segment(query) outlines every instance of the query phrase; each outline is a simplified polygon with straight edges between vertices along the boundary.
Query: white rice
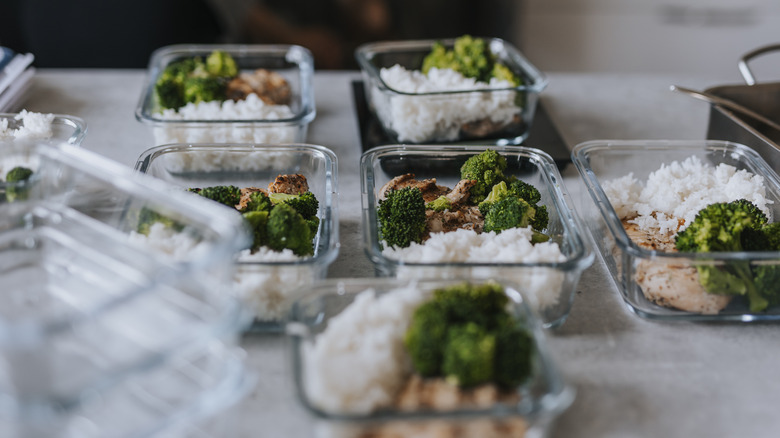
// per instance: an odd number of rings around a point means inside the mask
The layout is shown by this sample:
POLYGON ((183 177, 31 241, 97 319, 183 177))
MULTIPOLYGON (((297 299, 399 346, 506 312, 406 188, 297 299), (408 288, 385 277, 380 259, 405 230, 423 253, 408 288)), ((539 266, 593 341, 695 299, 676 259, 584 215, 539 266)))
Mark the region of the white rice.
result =
POLYGON ((169 256, 175 260, 185 260, 203 251, 208 251, 208 245, 203 242, 198 241, 188 234, 178 232, 160 223, 155 223, 150 226, 148 236, 131 230, 128 236, 130 242, 139 246, 156 249, 160 252, 169 256))
POLYGON ((33 112, 22 110, 13 119, 22 122, 17 129, 10 128, 8 119, 0 119, 0 139, 48 139, 53 136, 52 125, 55 115, 33 112))
POLYGON ((412 370, 410 360, 403 344, 403 337, 410 323, 413 311, 430 296, 411 285, 388 292, 377 297, 374 290, 367 290, 359 294, 347 308, 330 320, 327 327, 313 342, 304 346, 305 362, 305 378, 309 396, 316 405, 329 412, 365 414, 384 406, 389 406, 412 370))
MULTIPOLYGON (((444 233, 433 233, 429 239, 421 244, 413 243, 407 248, 384 247, 383 254, 387 258, 401 260, 407 263, 422 263, 426 264, 447 263, 548 263, 563 262, 567 259, 557 243, 551 241, 534 244, 531 243, 532 232, 531 228, 513 228, 497 233, 493 232, 477 233, 472 230, 461 229, 444 233)), ((397 271, 397 277, 406 279, 419 278, 445 278, 474 276, 483 278, 497 276, 516 282, 526 294, 530 306, 540 309, 551 308, 560 302, 565 276, 561 271, 553 268, 537 267, 520 268, 516 267, 415 267, 401 265, 397 271)))
POLYGON ((192 123, 174 124, 170 123, 160 124, 153 128, 156 144, 183 143, 290 143, 302 140, 296 137, 300 126, 296 124, 285 125, 252 123, 253 120, 280 120, 292 118, 294 114, 288 105, 266 105, 256 94, 249 94, 246 99, 235 102, 231 100, 194 103, 189 103, 177 111, 173 109, 164 109, 160 116, 161 119, 173 121, 208 120, 246 120, 246 122, 233 122, 221 124, 209 123, 196 126, 192 123))
POLYGON ((773 203, 766 195, 763 177, 724 163, 714 166, 704 163, 697 156, 692 156, 680 162, 676 161, 663 165, 657 170, 651 173, 644 185, 631 174, 604 182, 602 186, 618 216, 638 225, 640 229, 672 235, 688 226, 701 209, 712 203, 729 202, 739 199, 746 199, 752 202, 770 217, 769 205, 773 203), (679 220, 684 220, 683 226, 679 226, 679 220))
MULTIPOLYGON (((508 125, 523 110, 515 103, 516 91, 506 91, 463 93, 446 97, 438 96, 387 95, 374 86, 371 91, 372 102, 380 120, 397 134, 399 141, 409 141, 414 142, 454 140, 458 138, 463 124, 487 119, 500 126, 508 125)), ((399 65, 380 70, 380 77, 388 86, 396 90, 408 93, 425 93, 441 91, 468 90, 491 88, 512 88, 508 81, 492 78, 489 83, 479 82, 472 78, 467 78, 454 70, 433 68, 426 75, 416 70, 407 70, 399 65)))
POLYGON ((231 150, 228 146, 223 150, 201 150, 170 153, 156 159, 157 163, 162 163, 167 172, 175 173, 184 171, 191 172, 210 172, 221 171, 230 172, 263 171, 292 167, 296 161, 296 154, 281 152, 265 151, 261 150, 249 152, 241 151, 237 152, 231 150))

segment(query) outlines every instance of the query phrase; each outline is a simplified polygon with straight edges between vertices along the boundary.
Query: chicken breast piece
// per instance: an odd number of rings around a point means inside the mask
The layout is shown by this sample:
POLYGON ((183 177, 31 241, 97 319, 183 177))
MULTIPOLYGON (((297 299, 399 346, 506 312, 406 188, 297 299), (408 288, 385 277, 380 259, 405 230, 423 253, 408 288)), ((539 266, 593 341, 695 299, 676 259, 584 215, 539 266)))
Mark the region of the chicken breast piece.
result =
POLYGON ((297 195, 309 191, 307 180, 305 176, 300 174, 289 174, 285 175, 278 175, 274 181, 269 184, 268 189, 268 193, 281 193, 297 195))
POLYGON ((474 230, 478 233, 482 231, 484 224, 484 219, 480 213, 477 206, 463 206, 454 210, 447 210, 438 212, 431 210, 426 210, 426 233, 424 239, 430 238, 430 233, 454 231, 458 229, 469 229, 474 230))
POLYGON ((251 193, 258 192, 262 192, 266 194, 268 193, 265 189, 253 187, 247 187, 241 189, 241 195, 239 203, 236 207, 239 211, 240 210, 244 209, 249 201, 251 193))
POLYGON ((452 204, 453 208, 459 205, 467 202, 470 196, 470 189, 478 182, 475 180, 470 180, 462 179, 457 183, 455 187, 445 195, 448 201, 452 204))
POLYGON ((381 187, 378 192, 378 199, 383 200, 390 191, 408 187, 417 187, 422 192, 423 198, 426 203, 434 200, 440 196, 449 192, 449 188, 437 185, 437 180, 433 178, 422 180, 416 180, 414 173, 407 173, 393 178, 381 187))
POLYGON ((656 304, 690 312, 705 314, 717 314, 727 306, 733 297, 729 295, 710 294, 700 285, 698 273, 695 267, 683 265, 669 265, 642 259, 636 267, 636 280, 646 298, 656 304))

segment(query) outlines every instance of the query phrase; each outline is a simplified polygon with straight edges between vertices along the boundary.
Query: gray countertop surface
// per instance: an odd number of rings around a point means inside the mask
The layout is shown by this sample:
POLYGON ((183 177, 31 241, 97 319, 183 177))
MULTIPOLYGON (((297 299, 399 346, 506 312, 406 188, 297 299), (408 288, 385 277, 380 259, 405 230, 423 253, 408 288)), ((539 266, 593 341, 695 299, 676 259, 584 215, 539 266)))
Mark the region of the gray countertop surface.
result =
MULTIPOLYGON (((547 334, 551 349, 568 382, 576 388, 577 396, 571 407, 560 417, 550 433, 554 437, 780 437, 780 341, 780 327, 774 324, 669 323, 645 321, 627 310, 600 258, 582 276, 570 316, 563 326, 547 334)), ((541 98, 568 147, 593 139, 705 139, 709 112, 708 104, 668 91, 671 84, 701 89, 729 83, 735 75, 706 77, 678 75, 548 73, 550 83, 541 98)), ((151 130, 134 119, 134 109, 140 96, 145 74, 143 70, 39 70, 23 107, 30 111, 72 114, 86 120, 89 130, 82 146, 130 167, 153 142, 151 130)), ((362 153, 350 82, 361 77, 358 72, 317 72, 314 81, 317 115, 310 127, 307 142, 328 147, 338 155, 341 252, 327 274, 333 278, 373 276, 373 269, 361 246, 359 157, 362 153)), ((284 338, 270 335, 249 335, 242 339, 250 369, 259 377, 257 387, 228 414, 238 437, 302 437, 311 435, 310 419, 296 401, 284 338)), ((574 166, 563 169, 564 182, 572 197, 586 196, 574 166)))

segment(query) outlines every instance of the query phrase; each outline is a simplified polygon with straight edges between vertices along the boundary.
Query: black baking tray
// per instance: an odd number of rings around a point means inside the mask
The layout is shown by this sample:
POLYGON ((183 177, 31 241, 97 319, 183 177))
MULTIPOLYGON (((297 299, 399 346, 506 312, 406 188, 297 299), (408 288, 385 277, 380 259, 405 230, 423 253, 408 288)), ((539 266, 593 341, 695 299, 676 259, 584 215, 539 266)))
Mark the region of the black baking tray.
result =
MULTIPOLYGON (((549 154, 553 158, 560 171, 567 166, 571 161, 570 151, 563 140, 557 128, 550 118, 544 106, 544 102, 540 100, 537 105, 532 125, 528 137, 522 145, 539 149, 549 154)), ((361 147, 364 152, 374 147, 383 145, 396 144, 386 133, 379 122, 370 110, 365 95, 365 88, 362 80, 353 80, 352 89, 360 133, 361 147)))

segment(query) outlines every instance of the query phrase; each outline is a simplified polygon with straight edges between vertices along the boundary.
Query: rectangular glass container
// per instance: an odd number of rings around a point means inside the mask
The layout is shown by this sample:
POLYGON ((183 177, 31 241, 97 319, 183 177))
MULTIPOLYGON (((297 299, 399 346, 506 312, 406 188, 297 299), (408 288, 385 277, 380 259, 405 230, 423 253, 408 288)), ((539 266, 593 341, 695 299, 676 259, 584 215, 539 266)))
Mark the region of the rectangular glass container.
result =
POLYGON ((436 178, 437 184, 452 188, 460 179, 460 168, 467 159, 486 150, 487 146, 440 146, 430 145, 408 146, 391 145, 375 148, 363 154, 361 161, 362 199, 364 242, 367 254, 375 266, 378 275, 405 278, 452 278, 487 277, 508 278, 524 285, 530 302, 540 314, 544 324, 549 327, 557 326, 563 323, 569 314, 581 273, 592 263, 594 256, 585 238, 584 229, 570 206, 572 202, 563 184, 562 178, 552 158, 541 150, 519 146, 493 147, 508 160, 505 175, 512 175, 535 186, 541 193, 541 204, 546 205, 549 213, 549 224, 546 233, 557 243, 565 258, 562 262, 514 263, 487 260, 480 263, 453 262, 440 263, 407 262, 384 255, 380 239, 377 214, 379 189, 394 177, 412 172, 417 179, 436 178))
POLYGON ((238 257, 233 283, 238 293, 255 316, 254 330, 278 331, 282 329, 281 323, 294 300, 304 294, 311 283, 326 276, 328 267, 338 255, 337 159, 334 153, 325 147, 305 144, 273 145, 223 145, 203 144, 191 145, 175 144, 149 149, 140 156, 135 169, 167 182, 182 189, 220 185, 234 185, 240 188, 251 187, 266 188, 279 174, 302 174, 307 178, 309 189, 319 201, 320 228, 314 243, 314 256, 294 260, 262 261, 245 257, 238 257))
POLYGON ((146 81, 135 112, 137 120, 152 127, 156 145, 175 143, 293 143, 305 141, 309 123, 314 119, 316 113, 312 80, 314 68, 312 55, 306 48, 293 45, 174 45, 160 48, 151 55, 146 81), (236 62, 239 72, 250 72, 261 68, 280 74, 290 84, 291 100, 289 105, 292 115, 288 117, 275 117, 247 114, 235 119, 172 120, 162 117, 162 112, 156 99, 155 82, 167 65, 174 61, 194 56, 207 57, 213 50, 221 50, 231 55, 236 62))
POLYGON ((438 41, 448 48, 453 48, 455 39, 392 41, 363 44, 355 52, 364 80, 365 94, 370 108, 386 132, 389 138, 398 143, 451 143, 456 142, 506 145, 522 143, 527 136, 532 125, 539 94, 547 85, 547 78, 509 43, 500 39, 485 38, 491 53, 521 79, 523 83, 514 87, 491 88, 486 85, 477 89, 428 92, 413 92, 398 90, 388 85, 382 78, 382 70, 398 65, 408 70, 420 71, 424 57, 431 51, 434 43, 438 41))
MULTIPOLYGON (((489 433, 494 427, 507 433, 513 425, 521 427, 527 435, 514 434, 510 436, 546 436, 552 423, 572 402, 575 392, 563 379, 549 353, 538 315, 528 306, 518 288, 510 282, 499 282, 509 299, 509 314, 531 334, 534 343, 531 375, 526 382, 508 392, 514 396, 509 400, 498 398, 473 405, 453 405, 425 408, 379 404, 373 409, 338 407, 320 397, 331 398, 333 389, 317 379, 343 379, 344 375, 364 390, 367 398, 375 397, 378 391, 383 393, 391 391, 386 385, 387 379, 366 372, 381 369, 394 374, 384 363, 369 366, 370 359, 382 362, 387 360, 408 361, 406 354, 396 350, 387 336, 388 325, 405 319, 403 313, 409 314, 436 289, 459 284, 462 280, 425 280, 409 282, 403 280, 384 278, 360 279, 331 279, 315 283, 307 296, 294 304, 287 326, 287 330, 292 357, 294 379, 299 401, 316 420, 314 436, 362 436, 385 433, 391 436, 427 436, 437 430, 470 431, 477 436, 493 436, 489 433), (366 353, 361 365, 339 366, 337 360, 327 365, 312 358, 315 343, 332 324, 339 324, 338 333, 342 330, 357 334, 357 338, 349 338, 351 351, 366 353), (371 332, 367 319, 349 325, 343 311, 357 305, 365 316, 381 326, 377 332, 371 332), (366 293, 379 300, 398 293, 406 294, 405 298, 389 302, 372 301, 366 306, 366 293), (411 294, 419 295, 419 303, 412 303, 411 294), (392 350, 386 354, 377 350, 392 350)), ((452 436, 473 436, 468 433, 456 434, 452 436)), ((346 383, 339 380, 339 388, 346 383)))
POLYGON ((654 278, 672 278, 672 292, 686 294, 699 287, 697 267, 718 267, 733 263, 772 266, 780 264, 780 252, 740 252, 688 253, 651 250, 638 245, 629 237, 603 188, 604 182, 631 174, 641 182, 646 181, 649 174, 674 161, 680 162, 690 157, 697 157, 704 163, 716 166, 722 163, 763 177, 770 211, 770 222, 780 217, 780 181, 777 175, 755 151, 740 144, 722 141, 632 140, 597 140, 579 144, 573 149, 572 157, 590 196, 581 196, 577 207, 628 309, 642 317, 655 320, 732 321, 753 321, 780 320, 780 307, 774 306, 762 312, 751 312, 742 297, 736 297, 722 310, 716 313, 702 313, 680 310, 659 305, 646 298, 642 285, 654 278))

